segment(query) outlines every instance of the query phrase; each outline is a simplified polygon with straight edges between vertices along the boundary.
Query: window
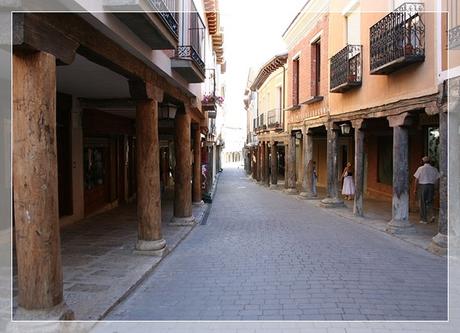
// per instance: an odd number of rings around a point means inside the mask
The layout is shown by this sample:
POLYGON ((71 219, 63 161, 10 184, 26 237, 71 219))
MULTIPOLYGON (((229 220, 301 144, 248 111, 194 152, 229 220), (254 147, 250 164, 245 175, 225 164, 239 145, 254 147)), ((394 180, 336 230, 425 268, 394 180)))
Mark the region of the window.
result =
POLYGON ((311 95, 314 96, 319 96, 320 94, 320 88, 321 66, 321 41, 319 38, 317 41, 311 44, 312 46, 312 50, 311 79, 311 95))
POLYGON ((299 59, 298 57, 295 59, 293 59, 293 79, 292 102, 293 105, 298 105, 299 103, 299 59))
POLYGON ((354 45, 359 45, 360 43, 360 13, 359 8, 353 11, 346 16, 346 30, 347 44, 354 45))

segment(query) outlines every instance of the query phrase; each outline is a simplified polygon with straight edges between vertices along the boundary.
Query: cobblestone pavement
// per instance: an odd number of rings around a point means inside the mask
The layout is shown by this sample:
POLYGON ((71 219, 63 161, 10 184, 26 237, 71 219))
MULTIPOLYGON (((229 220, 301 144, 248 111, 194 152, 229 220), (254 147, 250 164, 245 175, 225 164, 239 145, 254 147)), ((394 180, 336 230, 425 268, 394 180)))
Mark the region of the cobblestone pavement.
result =
POLYGON ((129 297, 110 312, 105 320, 447 320, 447 258, 434 256, 426 251, 391 236, 345 220, 279 191, 270 190, 247 179, 242 170, 226 169, 221 176, 212 208, 206 225, 199 225, 190 234, 129 297))

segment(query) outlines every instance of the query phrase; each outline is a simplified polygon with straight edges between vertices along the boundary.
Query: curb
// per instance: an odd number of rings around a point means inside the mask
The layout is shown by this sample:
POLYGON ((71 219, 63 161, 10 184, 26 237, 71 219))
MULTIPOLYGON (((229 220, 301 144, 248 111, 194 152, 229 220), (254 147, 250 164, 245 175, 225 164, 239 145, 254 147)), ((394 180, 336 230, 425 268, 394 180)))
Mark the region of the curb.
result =
MULTIPOLYGON (((206 222, 209 215, 212 204, 212 203, 205 203, 207 206, 197 218, 197 222, 190 226, 188 231, 184 233, 184 234, 174 246, 168 249, 167 253, 159 259, 159 261, 153 264, 147 271, 143 273, 141 277, 125 291, 121 297, 120 297, 109 307, 100 315, 95 319, 99 321, 103 320, 115 307, 128 298, 130 294, 150 276, 161 262, 171 254, 174 250, 191 232, 197 225, 206 225, 206 222)), ((221 173, 219 172, 217 175, 211 191, 211 198, 214 198, 216 192, 217 186, 218 181, 221 173)))

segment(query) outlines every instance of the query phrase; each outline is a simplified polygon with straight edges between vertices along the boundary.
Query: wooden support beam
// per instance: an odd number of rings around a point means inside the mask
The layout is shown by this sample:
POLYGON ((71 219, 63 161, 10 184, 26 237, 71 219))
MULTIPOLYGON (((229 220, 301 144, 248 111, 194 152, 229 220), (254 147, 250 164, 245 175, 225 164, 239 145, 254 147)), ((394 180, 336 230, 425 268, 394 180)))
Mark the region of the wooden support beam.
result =
POLYGON ((79 43, 74 39, 64 34, 58 29, 49 24, 45 21, 41 20, 40 16, 35 14, 19 13, 13 13, 13 48, 15 51, 20 49, 27 52, 42 51, 54 55, 56 59, 66 64, 71 64, 74 60, 79 43))

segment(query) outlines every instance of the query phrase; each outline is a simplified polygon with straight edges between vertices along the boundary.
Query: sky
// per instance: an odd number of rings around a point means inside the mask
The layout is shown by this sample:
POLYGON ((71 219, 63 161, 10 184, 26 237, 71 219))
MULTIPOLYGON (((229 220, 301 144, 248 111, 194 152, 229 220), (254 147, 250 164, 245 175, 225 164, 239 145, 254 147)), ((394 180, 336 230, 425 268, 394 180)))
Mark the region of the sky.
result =
POLYGON ((250 67, 255 67, 257 70, 274 55, 286 52, 286 47, 282 39, 283 33, 307 0, 219 0, 221 24, 224 29, 224 56, 227 62, 227 69, 225 77, 226 86, 225 117, 225 127, 246 128, 246 118, 243 101, 244 92, 250 67))

